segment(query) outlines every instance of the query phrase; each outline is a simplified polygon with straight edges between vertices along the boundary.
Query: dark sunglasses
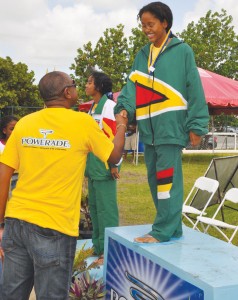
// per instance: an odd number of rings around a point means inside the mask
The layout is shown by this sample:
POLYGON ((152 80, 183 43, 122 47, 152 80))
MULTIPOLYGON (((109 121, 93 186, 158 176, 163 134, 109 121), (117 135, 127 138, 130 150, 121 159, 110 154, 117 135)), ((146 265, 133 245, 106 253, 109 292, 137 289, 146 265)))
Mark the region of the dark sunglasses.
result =
POLYGON ((50 98, 45 99, 46 101, 50 101, 56 99, 63 93, 65 89, 70 87, 74 87, 76 88, 77 86, 74 80, 72 80, 72 84, 64 86, 64 87, 60 92, 55 95, 50 97, 50 98))
POLYGON ((70 85, 66 85, 61 91, 58 95, 61 95, 64 91, 65 89, 71 87, 75 87, 76 89, 77 86, 74 80, 72 80, 72 84, 70 85))

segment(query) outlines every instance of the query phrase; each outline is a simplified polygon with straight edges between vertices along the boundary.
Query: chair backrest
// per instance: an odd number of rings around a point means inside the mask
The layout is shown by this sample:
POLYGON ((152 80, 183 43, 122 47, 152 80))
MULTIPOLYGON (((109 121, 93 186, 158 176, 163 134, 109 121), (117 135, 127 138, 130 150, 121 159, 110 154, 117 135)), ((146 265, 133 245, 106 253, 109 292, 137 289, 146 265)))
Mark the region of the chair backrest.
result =
POLYGON ((226 193, 224 197, 225 199, 230 201, 234 203, 238 203, 238 188, 232 188, 230 189, 229 189, 226 193))
POLYGON ((207 192, 212 193, 216 192, 217 189, 219 185, 219 182, 217 180, 202 176, 195 181, 195 187, 202 190, 206 190, 207 192))
POLYGON ((232 202, 234 203, 238 203, 238 188, 232 188, 228 190, 225 194, 222 200, 214 214, 212 218, 213 219, 215 219, 218 213, 221 209, 224 204, 227 200, 232 202))
MULTIPOLYGON (((219 185, 219 183, 216 179, 212 179, 207 177, 202 176, 198 178, 197 178, 192 188, 184 202, 184 204, 188 205, 192 205, 194 197, 194 193, 199 190, 205 191, 211 194, 209 198, 209 203, 217 190, 219 185)), ((207 202, 206 200, 205 204, 205 206, 207 202)))
POLYGON ((205 211, 208 206, 212 200, 218 188, 219 184, 219 183, 216 179, 212 179, 204 176, 200 176, 202 177, 197 178, 192 188, 184 202, 183 207, 183 216, 193 225, 193 229, 196 229, 197 225, 199 221, 195 219, 195 223, 194 220, 190 215, 201 215, 205 214, 205 211), (195 196, 196 196, 199 191, 203 193, 204 195, 204 203, 201 209, 197 209, 197 208, 193 206, 193 201, 195 196))

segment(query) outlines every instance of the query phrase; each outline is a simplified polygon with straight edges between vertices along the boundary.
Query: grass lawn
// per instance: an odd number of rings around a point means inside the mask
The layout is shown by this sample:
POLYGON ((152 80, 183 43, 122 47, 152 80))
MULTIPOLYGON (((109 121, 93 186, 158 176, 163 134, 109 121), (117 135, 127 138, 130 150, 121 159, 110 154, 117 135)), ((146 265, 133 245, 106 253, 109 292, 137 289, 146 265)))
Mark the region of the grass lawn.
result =
MULTIPOLYGON (((139 160, 137 166, 127 161, 123 162, 120 174, 121 177, 118 181, 118 202, 120 214, 120 225, 148 224, 153 223, 155 212, 154 206, 147 181, 146 169, 143 156, 139 156, 139 160)), ((213 157, 230 156, 235 154, 223 154, 183 154, 184 193, 185 192, 184 198, 186 197, 198 177, 204 175, 213 157)), ((225 219, 229 224, 229 222, 238 224, 238 211, 234 210, 228 209, 225 212, 225 219)), ((211 229, 210 234, 220 238, 219 234, 218 234, 211 229)), ((233 241, 233 244, 238 245, 238 232, 237 235, 233 241)), ((211 216, 216 206, 212 206, 210 209, 209 216, 211 216)), ((131 159, 130 153, 127 160, 131 159)))

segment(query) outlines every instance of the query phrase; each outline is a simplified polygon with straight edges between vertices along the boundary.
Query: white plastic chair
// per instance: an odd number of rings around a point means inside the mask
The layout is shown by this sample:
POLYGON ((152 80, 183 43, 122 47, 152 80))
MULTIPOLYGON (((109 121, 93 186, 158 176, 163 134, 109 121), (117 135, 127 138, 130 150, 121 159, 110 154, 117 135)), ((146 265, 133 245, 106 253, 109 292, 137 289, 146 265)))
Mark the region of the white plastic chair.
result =
POLYGON ((184 202, 182 212, 183 217, 185 217, 193 227, 193 229, 197 229, 198 230, 197 225, 199 221, 197 220, 196 219, 194 215, 198 216, 205 215, 207 215, 205 211, 212 199, 219 186, 219 182, 217 180, 202 176, 195 181, 194 185, 191 190, 184 202), (193 206, 192 204, 194 196, 199 190, 206 191, 207 191, 209 196, 202 210, 200 210, 194 207, 193 206), (192 215, 194 216, 189 216, 192 215))
POLYGON ((229 243, 231 243, 234 237, 238 230, 238 226, 233 224, 230 224, 220 220, 216 219, 216 218, 218 214, 221 210, 224 205, 229 201, 233 203, 238 203, 238 188, 230 188, 226 193, 220 204, 214 214, 212 218, 205 217, 201 216, 197 216, 197 220, 201 223, 203 230, 204 228, 204 233, 207 233, 209 227, 211 226, 217 230, 226 240, 229 243), (229 229, 233 231, 233 233, 226 233, 222 229, 222 228, 227 229, 229 229), (206 226, 206 228, 204 224, 208 225, 206 226), (231 236, 229 238, 228 234, 231 236))

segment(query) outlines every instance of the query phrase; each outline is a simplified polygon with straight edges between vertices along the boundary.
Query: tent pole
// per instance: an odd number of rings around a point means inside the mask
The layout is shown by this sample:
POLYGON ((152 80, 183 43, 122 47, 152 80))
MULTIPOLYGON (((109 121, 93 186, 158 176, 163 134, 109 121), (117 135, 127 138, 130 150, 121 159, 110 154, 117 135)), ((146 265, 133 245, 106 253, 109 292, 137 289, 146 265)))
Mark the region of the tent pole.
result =
POLYGON ((211 124, 212 122, 212 136, 213 148, 212 151, 214 155, 214 153, 215 149, 214 151, 215 146, 214 141, 214 115, 211 116, 211 122, 212 120, 211 124))
POLYGON ((135 161, 135 165, 138 165, 138 158, 139 144, 139 135, 138 126, 136 126, 136 146, 135 161))

